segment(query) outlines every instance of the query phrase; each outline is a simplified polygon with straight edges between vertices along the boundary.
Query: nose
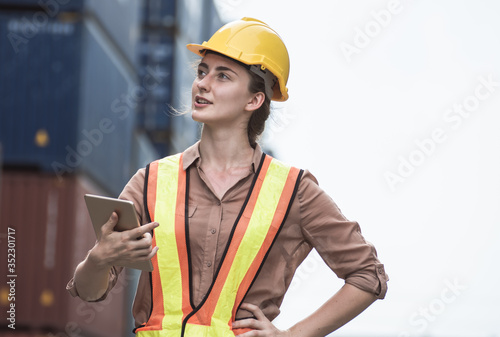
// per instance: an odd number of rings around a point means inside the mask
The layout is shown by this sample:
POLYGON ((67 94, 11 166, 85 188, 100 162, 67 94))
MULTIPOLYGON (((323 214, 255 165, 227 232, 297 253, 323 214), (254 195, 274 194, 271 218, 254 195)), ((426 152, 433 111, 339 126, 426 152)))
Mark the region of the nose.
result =
POLYGON ((199 78, 196 85, 197 85, 198 90, 201 92, 208 92, 210 89, 210 80, 208 75, 205 75, 203 78, 199 78))

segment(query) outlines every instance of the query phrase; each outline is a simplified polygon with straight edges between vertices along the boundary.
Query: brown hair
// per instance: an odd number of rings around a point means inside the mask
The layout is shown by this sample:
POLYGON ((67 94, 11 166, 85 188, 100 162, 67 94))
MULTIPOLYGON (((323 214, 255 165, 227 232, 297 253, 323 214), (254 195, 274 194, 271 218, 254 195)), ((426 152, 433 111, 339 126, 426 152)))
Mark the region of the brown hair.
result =
POLYGON ((263 133, 265 127, 265 123, 268 118, 270 114, 270 106, 271 100, 265 93, 265 83, 264 79, 256 74, 249 70, 248 71, 251 77, 248 88, 251 93, 256 93, 261 92, 265 95, 265 99, 261 106, 256 110, 252 114, 249 120, 247 127, 248 138, 251 146, 255 148, 258 137, 263 133))

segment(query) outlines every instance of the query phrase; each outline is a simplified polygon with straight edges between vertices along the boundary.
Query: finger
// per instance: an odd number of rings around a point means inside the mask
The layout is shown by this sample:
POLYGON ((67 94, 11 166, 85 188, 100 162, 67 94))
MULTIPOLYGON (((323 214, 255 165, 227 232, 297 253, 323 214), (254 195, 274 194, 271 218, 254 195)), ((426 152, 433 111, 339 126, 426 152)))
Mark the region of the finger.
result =
POLYGON ((232 328, 235 329, 243 329, 247 328, 254 329, 259 329, 262 327, 262 323, 255 319, 249 318, 247 319, 241 319, 233 322, 232 324, 232 328))
POLYGON ((155 256, 159 249, 159 247, 156 247, 155 245, 155 247, 147 249, 139 250, 134 253, 133 258, 139 260, 149 260, 155 256))
MULTIPOLYGON (((145 237, 138 239, 132 239, 127 242, 128 247, 132 250, 138 250, 142 251, 147 250, 147 255, 152 249, 152 241, 150 238, 151 236, 149 235, 149 239, 145 237)), ((148 236, 148 233, 144 234, 148 236)))
POLYGON ((152 236, 150 232, 146 232, 143 236, 142 240, 147 241, 151 243, 152 241, 152 236))
POLYGON ((267 319, 266 317, 260 308, 256 305, 249 303, 242 303, 240 307, 242 309, 244 309, 250 311, 255 316, 257 320, 267 319))
POLYGON ((154 257, 158 251, 159 249, 159 247, 155 246, 152 250, 150 254, 147 257, 147 259, 150 259, 154 257))
POLYGON ((249 328, 252 323, 254 323, 251 321, 255 321, 255 320, 251 318, 247 318, 245 319, 239 319, 235 321, 233 321, 232 326, 234 328, 249 328))
POLYGON ((116 212, 112 212, 108 220, 101 228, 101 233, 103 234, 107 234, 113 232, 116 225, 118 221, 118 216, 116 212))
POLYGON ((149 246, 152 244, 152 235, 149 233, 151 232, 146 232, 140 237, 135 238, 134 236, 131 237, 140 247, 149 246))
POLYGON ((130 238, 132 239, 139 238, 143 237, 144 234, 150 232, 155 228, 159 226, 159 223, 155 222, 152 222, 130 230, 126 231, 130 238))

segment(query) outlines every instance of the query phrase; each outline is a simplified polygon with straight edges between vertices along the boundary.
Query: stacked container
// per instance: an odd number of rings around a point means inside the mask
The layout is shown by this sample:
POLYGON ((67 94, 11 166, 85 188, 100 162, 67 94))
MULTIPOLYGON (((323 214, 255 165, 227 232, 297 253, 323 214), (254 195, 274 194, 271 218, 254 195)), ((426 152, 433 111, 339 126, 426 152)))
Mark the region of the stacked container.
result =
MULTIPOLYGON (((129 1, 136 9, 122 12, 130 14, 120 21, 123 27, 116 29, 116 36, 107 30, 105 24, 111 25, 105 18, 106 13, 102 6, 91 7, 94 2, 88 2, 86 11, 48 13, 43 10, 4 10, 0 12, 0 61, 4 70, 0 84, 0 91, 6 97, 0 101, 1 120, 0 129, 0 141, 4 146, 4 164, 11 166, 30 167, 61 176, 82 172, 92 177, 110 194, 117 195, 138 166, 131 161, 131 150, 136 121, 136 111, 138 104, 134 102, 135 94, 141 87, 137 75, 137 59, 132 51, 136 46, 137 34, 130 33, 130 41, 119 34, 123 31, 138 31, 140 27, 137 13, 139 9, 135 1, 129 1), (90 15, 94 10, 101 15, 90 15), (127 30, 123 21, 131 27, 127 30)), ((118 9, 118 1, 113 1, 118 9)), ((115 17, 108 13, 107 17, 115 17)))
MULTIPOLYGON (((104 193, 85 177, 75 175, 59 179, 52 174, 26 171, 8 171, 3 171, 0 216, 1 234, 10 233, 9 238, 2 236, 2 243, 15 242, 15 260, 13 268, 7 268, 7 258, 0 259, 0 269, 3 275, 0 285, 0 305, 2 313, 6 313, 12 302, 15 306, 15 331, 33 334, 52 333, 58 336, 126 336, 124 321, 131 304, 126 303, 127 295, 124 284, 104 302, 96 303, 86 303, 71 297, 65 289, 67 282, 72 276, 75 266, 85 258, 86 253, 93 245, 95 238, 82 196, 86 193, 104 193), (14 299, 8 297, 12 280, 15 285, 14 299)), ((1 335, 13 330, 4 325, 11 323, 3 318, 1 335)), ((7 244, 2 244, 2 257, 5 257, 7 244)), ((127 282, 128 278, 123 276, 122 282, 127 282)))
POLYGON ((175 25, 175 13, 176 7, 175 0, 149 0, 144 2, 141 10, 142 20, 142 26, 139 50, 140 78, 153 78, 154 80, 144 84, 144 97, 139 104, 138 113, 138 125, 140 129, 147 133, 154 143, 161 157, 167 155, 170 151, 168 144, 170 140, 171 126, 172 72, 174 53, 175 25))
POLYGON ((127 270, 105 302, 87 303, 71 297, 65 288, 79 262, 83 259, 96 240, 82 196, 87 193, 117 196, 138 167, 158 157, 150 140, 136 131, 138 102, 134 101, 135 94, 141 87, 137 49, 141 26, 141 3, 134 0, 107 1, 59 0, 0 0, 0 132, 0 143, 3 149, 0 202, 1 277, 0 282, 0 335, 52 336, 131 336, 131 304, 136 274, 127 270), (15 246, 15 267, 10 273, 7 255, 7 244, 15 246), (11 305, 15 304, 15 331, 5 316, 11 305), (11 230, 15 231, 15 242, 7 241, 11 230), (15 296, 11 297, 11 289, 15 289, 15 296))

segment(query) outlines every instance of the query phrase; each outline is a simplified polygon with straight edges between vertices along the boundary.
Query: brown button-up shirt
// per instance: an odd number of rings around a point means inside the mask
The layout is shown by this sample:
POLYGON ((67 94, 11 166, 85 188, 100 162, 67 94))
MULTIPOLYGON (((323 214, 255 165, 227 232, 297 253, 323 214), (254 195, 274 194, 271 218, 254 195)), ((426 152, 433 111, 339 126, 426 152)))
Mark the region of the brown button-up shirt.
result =
MULTIPOLYGON (((384 298, 387 288, 388 278, 373 246, 363 238, 357 222, 347 220, 334 202, 320 187, 312 174, 305 170, 300 182, 299 187, 288 216, 257 278, 248 293, 245 301, 259 306, 271 321, 279 314, 279 308, 296 269, 314 247, 329 267, 347 283, 374 294, 379 298, 384 298)), ((255 149, 252 162, 247 175, 230 188, 221 199, 217 197, 203 171, 200 167, 202 159, 199 150, 199 142, 185 151, 183 157, 184 170, 189 170, 190 178, 189 205, 189 230, 192 270, 193 301, 196 305, 201 302, 211 284, 221 258, 233 225, 246 197, 263 152, 258 144, 255 149)), ((148 321, 151 309, 151 289, 148 273, 142 271, 133 307, 133 311, 136 327, 148 321)), ((120 198, 133 201, 142 224, 147 221, 143 196, 145 173, 145 169, 140 169, 131 179, 122 192, 120 198)), ((105 298, 116 282, 122 267, 112 267, 108 290, 101 300, 105 298)), ((73 296, 79 296, 72 279, 67 288, 73 296)), ((237 318, 248 317, 252 314, 240 309, 237 314, 237 318)))

